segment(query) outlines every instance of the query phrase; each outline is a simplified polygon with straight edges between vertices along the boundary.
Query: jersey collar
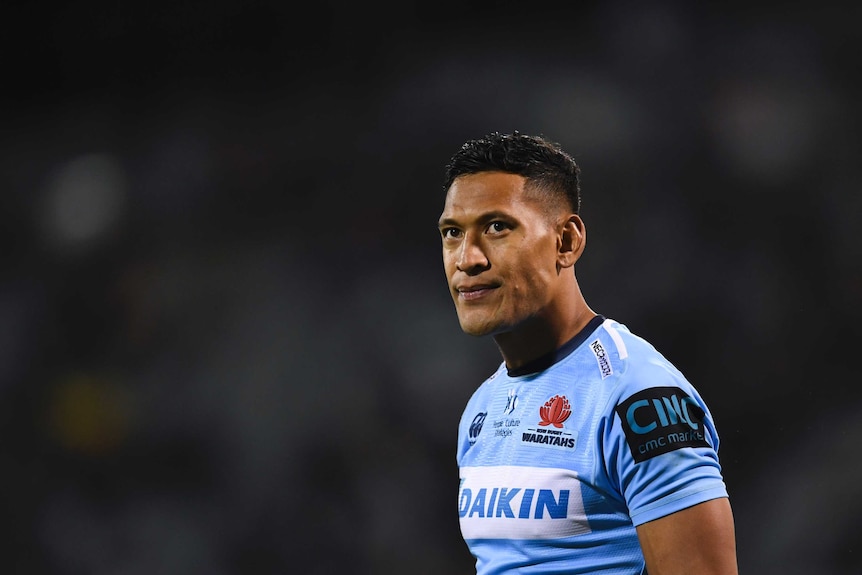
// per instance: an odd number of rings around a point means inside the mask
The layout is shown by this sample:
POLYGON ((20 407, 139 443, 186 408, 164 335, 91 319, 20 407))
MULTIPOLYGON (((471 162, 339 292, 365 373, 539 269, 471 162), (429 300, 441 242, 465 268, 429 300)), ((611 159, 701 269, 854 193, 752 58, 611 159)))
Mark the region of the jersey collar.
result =
POLYGON ((527 363, 519 368, 512 370, 506 370, 509 377, 517 377, 540 372, 545 370, 563 359, 569 355, 585 341, 590 334, 594 331, 605 321, 605 317, 601 315, 597 315, 589 321, 587 325, 571 339, 565 343, 559 348, 549 353, 527 363))

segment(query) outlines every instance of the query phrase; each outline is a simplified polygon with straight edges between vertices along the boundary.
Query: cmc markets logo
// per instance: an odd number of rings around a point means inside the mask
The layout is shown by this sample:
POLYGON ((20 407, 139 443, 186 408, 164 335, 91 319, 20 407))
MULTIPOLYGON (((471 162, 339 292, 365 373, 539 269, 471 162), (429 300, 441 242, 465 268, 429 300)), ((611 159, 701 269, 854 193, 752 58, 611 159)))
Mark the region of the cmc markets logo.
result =
POLYGON ((569 401, 565 396, 555 395, 547 401, 539 410, 541 420, 538 425, 543 426, 552 425, 557 428, 563 428, 563 423, 567 420, 571 413, 571 409, 569 401))
POLYGON ((657 387, 644 390, 632 396, 617 406, 616 411, 621 420, 628 444, 635 462, 642 462, 655 456, 686 447, 709 447, 704 434, 704 425, 705 413, 695 400, 677 387, 657 387))
POLYGON ((485 419, 487 415, 487 412, 479 412, 474 418, 470 425, 468 433, 468 439, 471 444, 475 443, 482 429, 485 419))

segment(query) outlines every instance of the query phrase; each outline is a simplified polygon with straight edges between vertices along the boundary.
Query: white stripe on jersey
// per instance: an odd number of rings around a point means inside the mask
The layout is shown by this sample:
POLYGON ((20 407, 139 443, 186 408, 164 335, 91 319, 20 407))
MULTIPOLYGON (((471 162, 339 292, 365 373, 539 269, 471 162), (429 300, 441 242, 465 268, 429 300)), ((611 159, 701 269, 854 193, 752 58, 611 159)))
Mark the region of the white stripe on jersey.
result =
POLYGON ((616 345, 620 359, 626 359, 628 356, 627 349, 621 337, 618 332, 613 326, 614 320, 606 319, 602 325, 609 334, 616 345))

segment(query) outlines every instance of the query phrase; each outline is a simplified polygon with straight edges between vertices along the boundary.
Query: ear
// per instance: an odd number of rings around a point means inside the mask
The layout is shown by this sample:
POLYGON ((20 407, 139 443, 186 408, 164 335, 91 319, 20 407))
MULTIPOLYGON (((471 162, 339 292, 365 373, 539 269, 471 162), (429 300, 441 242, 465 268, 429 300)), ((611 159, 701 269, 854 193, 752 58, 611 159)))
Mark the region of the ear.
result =
POLYGON ((569 268, 573 266, 581 256, 584 250, 586 242, 586 231, 584 223, 578 214, 570 214, 567 220, 564 221, 558 237, 558 245, 557 262, 558 268, 569 268))

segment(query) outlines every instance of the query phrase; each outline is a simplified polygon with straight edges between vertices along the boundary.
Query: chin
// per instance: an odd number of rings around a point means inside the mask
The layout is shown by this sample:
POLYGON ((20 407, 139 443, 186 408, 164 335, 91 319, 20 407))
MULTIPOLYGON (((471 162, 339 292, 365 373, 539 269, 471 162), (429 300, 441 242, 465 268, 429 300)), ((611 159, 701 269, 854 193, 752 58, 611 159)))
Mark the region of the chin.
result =
POLYGON ((463 332, 469 335, 478 337, 494 335, 503 331, 507 331, 503 327, 491 322, 483 321, 472 321, 468 318, 460 319, 460 325, 463 332))
POLYGON ((464 333, 471 336, 480 337, 490 335, 492 331, 476 327, 476 326, 462 324, 461 326, 464 333))

